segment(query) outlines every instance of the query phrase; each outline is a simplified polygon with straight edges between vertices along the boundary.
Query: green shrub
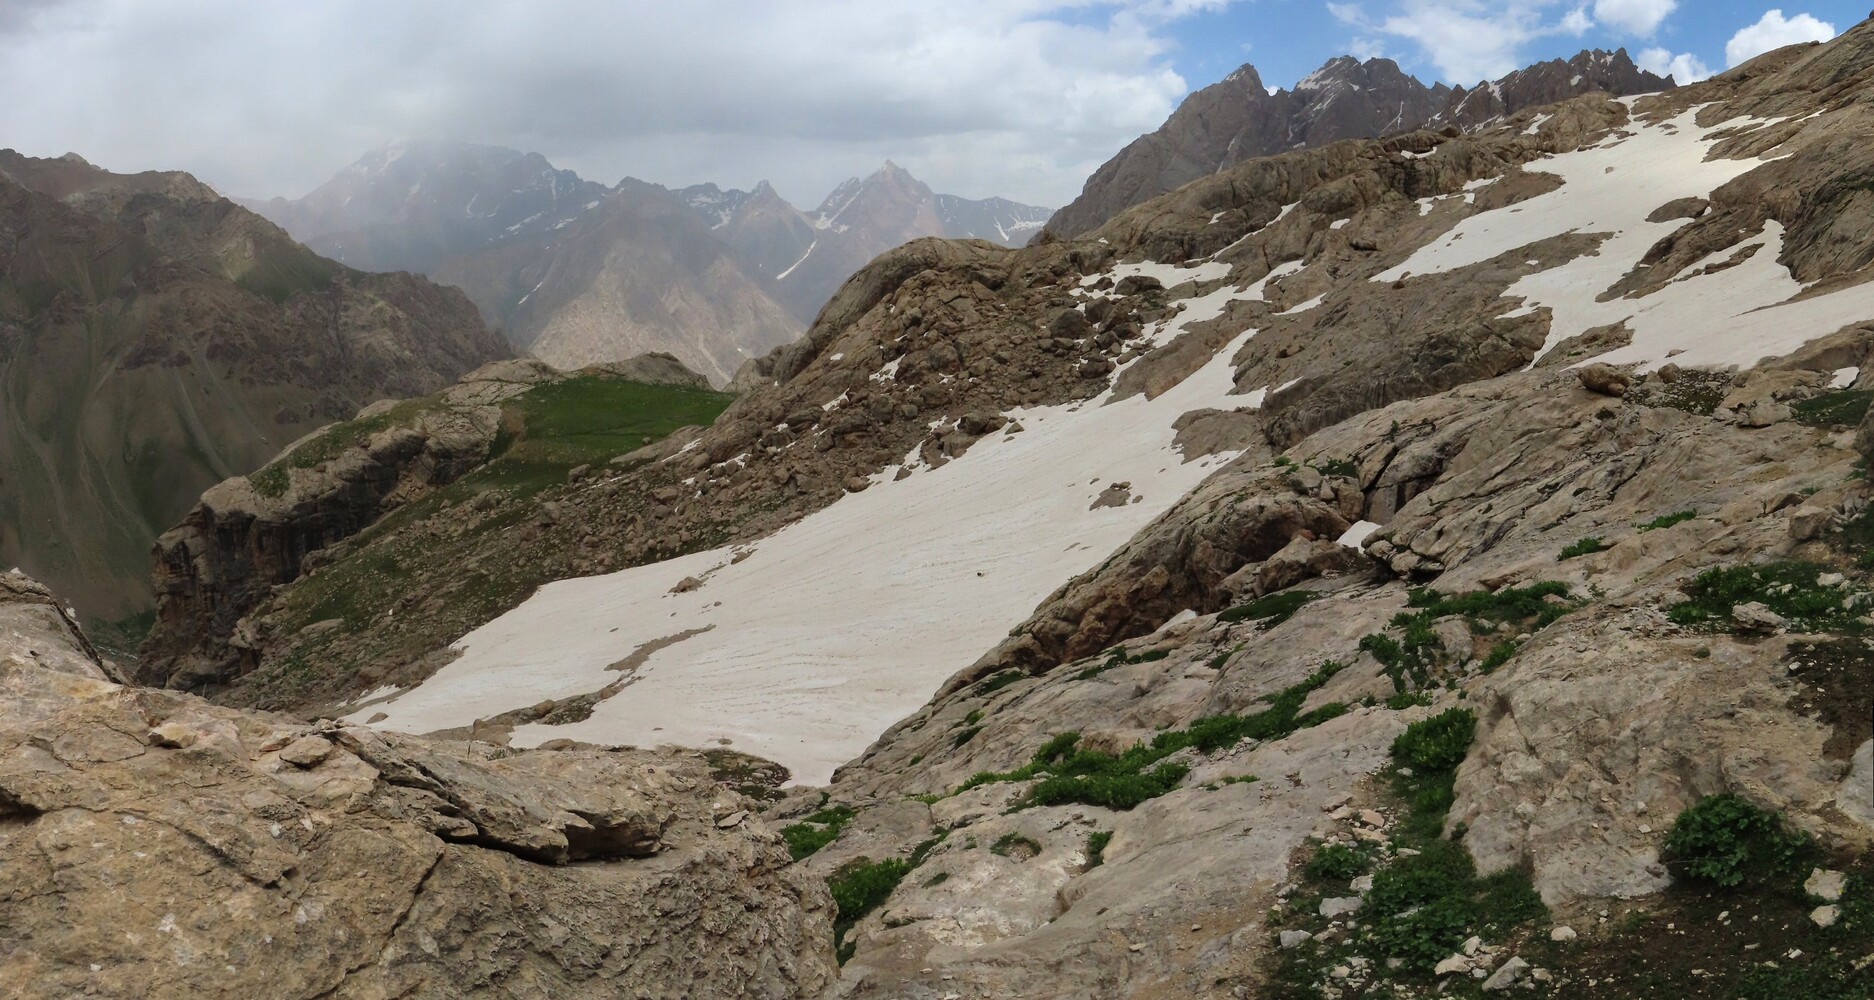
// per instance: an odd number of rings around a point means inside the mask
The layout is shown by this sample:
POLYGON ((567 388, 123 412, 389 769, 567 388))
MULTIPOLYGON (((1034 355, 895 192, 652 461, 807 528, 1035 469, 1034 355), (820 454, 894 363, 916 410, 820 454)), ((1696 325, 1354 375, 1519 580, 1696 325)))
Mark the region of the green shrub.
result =
POLYGON ((1481 662, 1479 669, 1485 674, 1490 674, 1503 665, 1517 653, 1520 648, 1519 644, 1512 640, 1506 640, 1492 647, 1481 662))
POLYGON ((1817 631, 1855 627, 1854 614, 1844 605, 1851 591, 1842 587, 1821 587, 1817 577, 1829 568, 1821 564, 1788 562, 1749 566, 1722 567, 1703 571, 1684 590, 1689 599, 1668 609, 1668 617, 1673 623, 1688 627, 1727 628, 1732 625, 1731 612, 1736 604, 1759 602, 1787 620, 1793 631, 1817 631))
POLYGON ((1221 612, 1218 616, 1219 620, 1228 623, 1239 623, 1245 621, 1259 621, 1263 630, 1272 628, 1284 622, 1294 615, 1299 609, 1317 598, 1317 594, 1308 591, 1288 590, 1264 596, 1221 612))
POLYGON ((980 733, 983 727, 975 724, 960 731, 952 738, 952 749, 959 749, 980 733))
POLYGON ((1793 869, 1812 844, 1807 834, 1788 826, 1781 814, 1760 808, 1732 793, 1708 796, 1678 816, 1664 843, 1667 862, 1689 878, 1731 887, 1793 869))
POLYGON ((1154 662, 1167 658, 1171 651, 1167 649, 1154 650, 1134 655, 1128 654, 1123 647, 1117 647, 1110 651, 1109 659, 1102 663, 1084 669, 1074 676, 1076 680, 1090 679, 1118 666, 1154 662))
POLYGON ((1360 472, 1358 465, 1347 459, 1333 459, 1320 462, 1315 467, 1325 476, 1338 477, 1359 478, 1360 472))
POLYGON ((1104 852, 1113 837, 1112 831, 1096 831, 1089 834, 1085 851, 1086 859, 1085 868, 1089 870, 1101 866, 1104 861, 1104 852))
POLYGON ((1079 803, 1125 810, 1173 790, 1190 769, 1184 765, 1160 763, 1168 756, 1190 747, 1204 754, 1227 748, 1247 738, 1272 740, 1342 715, 1349 709, 1341 703, 1330 703, 1305 714, 1299 711, 1308 696, 1342 669, 1343 665, 1329 661, 1300 683, 1263 699, 1271 707, 1248 715, 1223 715, 1200 718, 1183 728, 1158 732, 1149 743, 1138 743, 1118 755, 1078 749, 1078 732, 1059 733, 1037 751, 1027 765, 1007 772, 979 772, 956 789, 959 793, 988 783, 1042 779, 1017 806, 1079 803))
POLYGON ((1402 692, 1392 695, 1386 700, 1385 705, 1390 710, 1398 711, 1413 707, 1420 707, 1429 706, 1432 702, 1432 696, 1425 692, 1414 692, 1406 693, 1402 692))
POLYGON ((1558 561, 1566 561, 1570 559, 1606 550, 1608 547, 1602 538, 1590 536, 1581 539, 1563 548, 1558 557, 1558 561))
POLYGON ((1527 586, 1505 588, 1495 591, 1478 590, 1449 596, 1426 588, 1413 589, 1408 595, 1408 606, 1421 609, 1434 619, 1452 615, 1461 615, 1471 620, 1498 623, 1534 621, 1535 628, 1545 627, 1572 609, 1568 601, 1571 595, 1567 584, 1557 581, 1541 581, 1527 586), (1549 598, 1561 598, 1561 603, 1551 602, 1549 598))
POLYGON ((843 941, 844 934, 862 918, 884 902, 915 866, 910 860, 890 859, 876 863, 861 857, 844 865, 826 881, 836 906, 835 935, 836 946, 843 941))
POLYGON ((821 810, 805 818, 800 822, 784 827, 780 832, 788 846, 793 860, 798 861, 814 853, 837 839, 845 824, 851 820, 855 814, 851 808, 842 806, 821 810))
POLYGON ((1069 804, 1086 804, 1121 810, 1129 810, 1146 801, 1168 793, 1189 771, 1188 767, 1178 764, 1161 764, 1149 771, 1122 771, 1118 772, 1051 776, 1038 783, 1028 796, 1028 804, 1043 806, 1069 804))
POLYGON ((976 684, 973 694, 977 696, 984 696, 992 694, 1021 680, 1025 679, 1027 675, 1021 670, 1005 670, 976 684))
POLYGON ((1369 937, 1385 957, 1400 959, 1410 970, 1426 971, 1447 956, 1468 937, 1478 909, 1471 898, 1475 873, 1470 857, 1462 847, 1439 839, 1425 843, 1417 856, 1402 857, 1375 874, 1373 887, 1367 895, 1361 916, 1369 937))
POLYGON ((1696 510, 1684 510, 1657 517, 1648 522, 1636 525, 1637 530, 1642 533, 1671 527, 1689 520, 1694 519, 1698 516, 1696 510))
POLYGON ((1365 873, 1371 868, 1372 860, 1368 853, 1348 844, 1340 843, 1330 844, 1322 843, 1317 845, 1314 854, 1304 866, 1304 872, 1308 877, 1323 881, 1348 881, 1365 873))
POLYGON ((1466 757, 1475 732, 1476 720, 1474 712, 1467 708, 1453 708, 1432 717, 1410 724, 1391 746, 1391 754, 1397 765, 1411 767, 1417 776, 1455 770, 1466 757))

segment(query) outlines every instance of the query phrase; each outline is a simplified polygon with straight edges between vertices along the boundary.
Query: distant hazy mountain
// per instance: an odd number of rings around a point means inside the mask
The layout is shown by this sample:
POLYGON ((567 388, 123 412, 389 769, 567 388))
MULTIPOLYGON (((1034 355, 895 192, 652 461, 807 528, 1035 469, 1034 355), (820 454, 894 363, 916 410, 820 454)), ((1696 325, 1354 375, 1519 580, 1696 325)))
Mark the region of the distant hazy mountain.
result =
POLYGON ((668 351, 718 384, 726 383, 743 361, 797 337, 844 281, 878 254, 926 235, 984 239, 1008 246, 1021 246, 1040 229, 1052 212, 998 198, 974 200, 936 193, 894 163, 842 184, 811 213, 796 208, 764 181, 748 192, 705 183, 674 191, 628 178, 611 189, 555 167, 538 154, 461 143, 407 142, 372 150, 305 198, 247 203, 314 249, 356 267, 418 271, 461 288, 514 345, 560 365, 616 360, 647 351, 668 351))
POLYGON ((1127 208, 1251 158, 1353 138, 1368 138, 1424 127, 1456 125, 1469 131, 1488 126, 1522 109, 1597 91, 1624 95, 1668 90, 1675 83, 1639 69, 1623 49, 1613 52, 1588 49, 1569 59, 1540 63, 1468 90, 1439 84, 1428 87, 1387 59, 1334 58, 1290 90, 1267 89, 1254 66, 1245 64, 1222 81, 1190 94, 1160 129, 1136 140, 1092 174, 1081 195, 1047 222, 1047 231, 1064 238, 1087 233, 1127 208))
POLYGON ((499 147, 436 141, 397 142, 371 151, 305 197, 291 202, 281 198, 242 203, 283 227, 311 249, 355 268, 380 271, 403 270, 428 273, 450 258, 532 225, 550 226, 577 216, 607 194, 608 188, 552 166, 542 157, 499 147))
POLYGON ((288 443, 377 399, 424 394, 509 351, 460 293, 409 274, 366 274, 319 257, 265 220, 237 206, 184 172, 109 173, 74 155, 41 160, 0 149, 0 483, 0 567, 17 565, 54 584, 89 616, 116 618, 151 606, 148 553, 159 532, 175 522, 210 484, 258 468, 288 443))

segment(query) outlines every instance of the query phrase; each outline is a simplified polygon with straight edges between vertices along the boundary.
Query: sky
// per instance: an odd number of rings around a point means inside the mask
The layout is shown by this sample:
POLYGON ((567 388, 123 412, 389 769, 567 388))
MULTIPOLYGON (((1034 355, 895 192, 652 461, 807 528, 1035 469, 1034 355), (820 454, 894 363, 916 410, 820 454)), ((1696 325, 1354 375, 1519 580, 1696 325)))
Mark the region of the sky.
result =
POLYGON ((1058 207, 1077 194, 1087 175, 1137 135, 1156 129, 1185 95, 1253 62, 1269 85, 1289 86, 1337 54, 1392 58, 1421 79, 1467 85, 1586 47, 1626 47, 1643 66, 1688 82, 1787 43, 1831 37, 1867 15, 1865 0, 1548 0, 487 0, 0 0, 0 145, 43 157, 73 151, 110 170, 185 169, 229 195, 299 197, 373 147, 404 138, 456 139, 531 150, 607 184, 628 175, 677 187, 706 181, 746 188, 765 178, 796 205, 813 207, 840 181, 893 159, 942 192, 1058 207))

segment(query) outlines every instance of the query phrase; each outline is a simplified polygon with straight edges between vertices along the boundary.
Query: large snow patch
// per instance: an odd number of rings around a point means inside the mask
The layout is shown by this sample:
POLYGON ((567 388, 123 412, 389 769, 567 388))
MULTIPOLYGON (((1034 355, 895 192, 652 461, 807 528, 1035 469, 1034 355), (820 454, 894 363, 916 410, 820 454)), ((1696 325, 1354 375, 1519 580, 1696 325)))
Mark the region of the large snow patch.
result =
MULTIPOLYGON (((463 638, 460 657, 413 690, 354 713, 356 722, 383 710, 387 728, 414 733, 456 727, 519 708, 596 691, 630 673, 630 682, 580 723, 519 726, 512 742, 524 746, 562 737, 607 744, 732 746, 788 765, 798 781, 820 784, 897 720, 920 707, 944 679, 991 648, 1063 582, 1093 567, 1234 455, 1224 454, 1186 462, 1174 446, 1173 421, 1192 408, 1246 406, 1248 398, 1234 395, 1231 357, 1254 332, 1250 330, 1179 385, 1151 400, 1139 396, 1012 411, 1021 433, 992 435, 946 466, 892 482, 893 468, 873 478, 876 484, 743 549, 718 549, 613 574, 551 583, 522 605, 463 638), (1094 501, 1113 483, 1131 484, 1132 503, 1094 507, 1094 501), (698 589, 672 593, 688 576, 704 579, 698 589)), ((1261 282, 1246 290, 1222 289, 1194 302, 1164 333, 1221 311, 1224 299, 1259 297, 1261 282)))

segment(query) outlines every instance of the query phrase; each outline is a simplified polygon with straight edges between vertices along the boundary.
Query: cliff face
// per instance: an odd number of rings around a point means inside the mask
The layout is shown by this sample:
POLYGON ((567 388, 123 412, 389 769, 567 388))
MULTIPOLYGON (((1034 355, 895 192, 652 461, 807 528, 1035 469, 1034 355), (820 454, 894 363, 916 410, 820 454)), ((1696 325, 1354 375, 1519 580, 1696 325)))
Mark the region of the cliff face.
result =
POLYGON ((231 204, 185 174, 112 175, 74 158, 41 161, 0 150, 0 410, 0 459, 10 480, 0 498, 0 561, 25 566, 50 581, 89 617, 116 618, 150 605, 145 559, 150 543, 217 480, 256 468, 292 439, 377 399, 427 393, 507 351, 460 294, 406 274, 362 275, 313 255, 266 221, 231 204))
POLYGON ((185 695, 118 686, 69 621, 44 615, 48 593, 15 575, 0 579, 0 882, 0 985, 19 997, 91 993, 171 998, 366 996, 539 997, 622 992, 644 997, 743 996, 778 999, 817 996, 834 974, 826 890, 787 864, 783 841, 738 795, 717 784, 700 755, 573 747, 514 754, 479 745, 388 737, 362 728, 310 727, 282 717, 222 709, 185 695))
POLYGON ((1051 217, 1045 230, 1057 237, 1083 236, 1128 208, 1245 161, 1295 149, 1316 147, 1349 138, 1373 138, 1419 129, 1455 126, 1468 131, 1492 125, 1522 110, 1597 91, 1618 95, 1658 92, 1673 84, 1637 68, 1623 49, 1612 53, 1592 49, 1569 59, 1541 63, 1469 89, 1424 85, 1387 59, 1335 58, 1290 90, 1267 90, 1253 66, 1246 65, 1222 81, 1191 94, 1159 130, 1137 139, 1094 173, 1079 197, 1051 217))

